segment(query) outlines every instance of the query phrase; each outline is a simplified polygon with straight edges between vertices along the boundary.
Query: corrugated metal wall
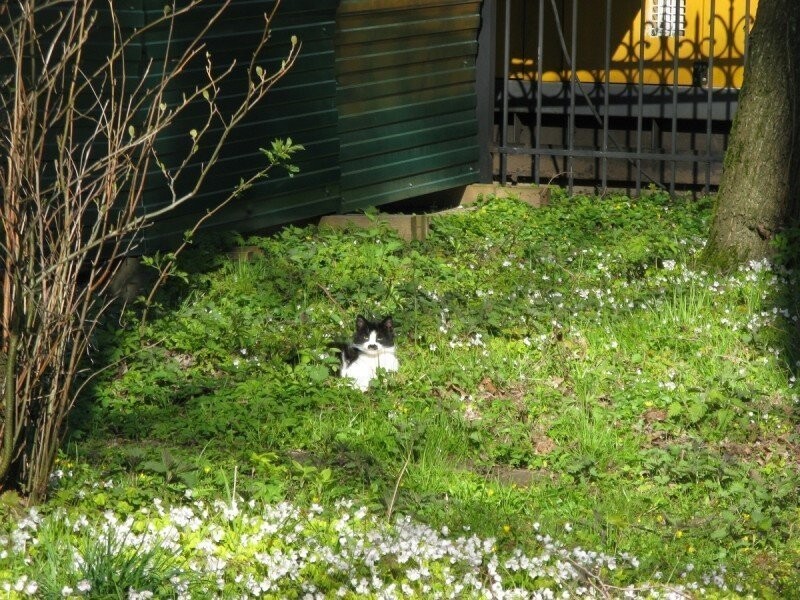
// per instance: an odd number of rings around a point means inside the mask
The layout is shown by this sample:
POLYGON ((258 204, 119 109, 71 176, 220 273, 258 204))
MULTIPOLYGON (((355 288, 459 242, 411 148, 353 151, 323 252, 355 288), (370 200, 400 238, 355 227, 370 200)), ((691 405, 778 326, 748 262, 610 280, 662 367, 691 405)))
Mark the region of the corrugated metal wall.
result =
MULTIPOLYGON (((304 47, 294 68, 265 99, 263 106, 234 135, 201 198, 148 230, 145 250, 180 235, 244 176, 264 165, 264 158, 257 150, 276 137, 290 137, 306 147, 296 158, 301 173, 291 178, 275 172, 209 221, 210 226, 246 232, 299 219, 375 206, 478 181, 479 149, 477 139, 475 64, 481 0, 284 0, 280 7, 269 47, 270 60, 278 61, 288 52, 290 35, 297 35, 304 47)), ((236 0, 206 40, 217 64, 247 60, 246 50, 257 43, 263 12, 273 4, 262 0, 236 0)), ((192 116, 161 142, 163 150, 176 158, 185 154, 192 116)), ((180 36, 186 37, 207 21, 207 8, 193 13, 193 23, 181 26, 180 36)), ((167 36, 149 35, 144 48, 148 57, 158 57, 167 36)), ((163 193, 154 187, 147 195, 146 211, 164 204, 163 193)), ((145 10, 162 12, 160 0, 127 0, 143 3, 145 10)), ((188 73, 182 82, 184 89, 201 81, 202 73, 188 73)), ((244 73, 226 84, 232 93, 246 82, 244 73)))
MULTIPOLYGON (((274 70, 288 52, 292 34, 302 41, 302 51, 295 65, 231 137, 202 194, 184 208, 159 222, 147 235, 149 246, 160 245, 164 238, 173 238, 187 229, 208 209, 225 197, 238 181, 263 167, 267 161, 258 149, 268 146, 271 139, 290 137, 306 148, 295 156, 300 173, 290 178, 276 169, 209 221, 208 226, 246 232, 289 221, 338 211, 340 204, 340 178, 333 38, 337 0, 284 0, 280 6, 262 67, 267 71, 274 70)), ((245 69, 249 57, 248 50, 257 44, 264 24, 264 14, 273 4, 262 0, 235 0, 205 40, 214 63, 222 67, 236 59, 241 66, 223 85, 223 107, 234 105, 247 84, 245 69)), ((190 140, 188 133, 203 114, 188 115, 159 143, 166 159, 175 161, 185 153, 190 140)), ((212 2, 210 6, 193 11, 189 22, 181 21, 178 38, 185 40, 205 24, 218 3, 212 2)), ((149 35, 144 47, 147 57, 163 56, 166 31, 149 35)), ((164 204, 165 198, 158 188, 159 181, 156 176, 146 199, 146 211, 164 204)), ((202 70, 186 73, 181 80, 181 89, 190 89, 203 80, 202 70)), ((164 10, 159 0, 142 0, 151 12, 164 10)), ((196 159, 204 159, 202 147, 196 159)))
MULTIPOLYGON (((459 186, 479 180, 475 72, 481 0, 282 0, 261 67, 273 71, 289 51, 293 34, 303 43, 297 63, 230 138, 200 196, 146 229, 135 252, 148 253, 177 241, 203 215, 227 196, 240 180, 264 167, 267 159, 258 151, 276 138, 290 137, 306 148, 294 158, 301 171, 291 178, 275 170, 205 224, 207 228, 248 232, 295 220, 374 206, 459 186)), ((246 66, 260 37, 266 13, 274 6, 274 0, 235 0, 203 39, 217 69, 224 69, 236 59, 237 69, 222 83, 220 101, 223 111, 237 104, 248 84, 246 66)), ((155 78, 164 66, 170 32, 166 28, 149 30, 126 54, 126 82, 133 87, 144 77, 155 78)), ((156 142, 160 161, 175 167, 191 149, 190 129, 200 127, 207 113, 201 100, 156 142)), ((223 0, 209 0, 178 20, 170 45, 172 58, 201 31, 223 0)), ((163 0, 120 0, 112 5, 125 33, 151 22, 164 13, 163 0)), ((111 47, 111 21, 107 5, 98 5, 98 25, 90 39, 91 59, 102 62, 111 47)), ((202 56, 176 82, 166 103, 175 106, 183 94, 207 83, 202 56)), ((145 190, 142 211, 153 211, 169 203, 169 190, 155 164, 145 190)), ((192 170, 208 157, 209 149, 201 144, 182 189, 193 184, 192 170)))
POLYGON ((477 140, 475 66, 481 2, 458 0, 342 0, 337 14, 336 55, 337 97, 341 143, 341 188, 343 212, 404 199, 477 181, 479 150, 477 140))

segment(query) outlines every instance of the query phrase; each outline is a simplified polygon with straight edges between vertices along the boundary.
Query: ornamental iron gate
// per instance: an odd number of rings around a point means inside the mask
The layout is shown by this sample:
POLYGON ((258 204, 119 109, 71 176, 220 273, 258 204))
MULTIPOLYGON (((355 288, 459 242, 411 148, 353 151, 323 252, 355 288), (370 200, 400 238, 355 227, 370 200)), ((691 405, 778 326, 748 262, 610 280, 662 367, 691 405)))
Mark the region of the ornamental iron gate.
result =
POLYGON ((717 183, 748 52, 748 38, 758 0, 500 0, 491 12, 497 11, 497 71, 501 76, 496 91, 496 152, 494 166, 503 185, 510 179, 525 178, 539 184, 556 180, 571 189, 576 185, 593 185, 603 192, 609 187, 625 187, 639 193, 644 185, 654 185, 675 192, 677 188, 711 190, 717 183))

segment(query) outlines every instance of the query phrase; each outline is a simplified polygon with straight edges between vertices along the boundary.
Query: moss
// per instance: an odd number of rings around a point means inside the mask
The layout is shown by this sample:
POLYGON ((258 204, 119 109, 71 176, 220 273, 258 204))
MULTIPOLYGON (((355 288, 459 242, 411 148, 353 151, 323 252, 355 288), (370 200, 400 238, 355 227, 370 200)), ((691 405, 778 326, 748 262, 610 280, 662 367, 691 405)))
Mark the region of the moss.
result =
POLYGON ((728 273, 734 270, 746 258, 733 247, 724 247, 718 244, 709 242, 700 255, 700 261, 708 270, 725 273, 728 273))
MULTIPOLYGON (((741 252, 736 248, 721 244, 720 241, 721 237, 718 233, 719 223, 719 216, 720 210, 724 210, 725 206, 721 201, 721 194, 717 193, 713 198, 713 203, 710 223, 710 230, 706 247, 704 248, 699 257, 701 263, 710 270, 721 272, 731 272, 742 260, 741 252)), ((726 161, 730 152, 726 153, 726 161)))
MULTIPOLYGON (((740 139, 738 131, 740 127, 739 119, 741 114, 738 112, 734 115, 734 119, 731 128, 731 133, 729 139, 729 144, 725 151, 723 162, 723 168, 725 172, 741 162, 741 152, 745 145, 740 139)), ((745 92, 743 89, 740 95, 740 101, 745 92)))

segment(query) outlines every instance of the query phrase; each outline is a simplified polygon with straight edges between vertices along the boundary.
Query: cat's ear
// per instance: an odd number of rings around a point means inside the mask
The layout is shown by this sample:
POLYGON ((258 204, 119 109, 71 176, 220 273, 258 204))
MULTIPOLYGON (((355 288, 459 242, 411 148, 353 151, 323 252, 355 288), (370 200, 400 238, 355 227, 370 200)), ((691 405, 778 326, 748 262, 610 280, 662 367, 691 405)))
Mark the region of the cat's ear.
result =
POLYGON ((356 319, 356 328, 360 330, 361 329, 365 328, 367 325, 367 320, 364 316, 360 315, 358 315, 356 319))
POLYGON ((381 325, 390 331, 393 331, 393 320, 391 316, 386 316, 381 323, 381 325))

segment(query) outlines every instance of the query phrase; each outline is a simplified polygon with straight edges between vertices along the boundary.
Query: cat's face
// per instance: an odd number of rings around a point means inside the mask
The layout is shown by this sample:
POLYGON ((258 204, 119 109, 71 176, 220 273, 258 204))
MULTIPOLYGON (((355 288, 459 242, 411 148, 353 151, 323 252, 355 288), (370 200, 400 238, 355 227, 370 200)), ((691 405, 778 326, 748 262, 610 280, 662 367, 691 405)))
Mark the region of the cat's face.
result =
POLYGON ((387 317, 379 322, 368 321, 364 316, 359 315, 356 320, 356 328, 353 341, 353 345, 357 347, 362 353, 369 354, 379 354, 383 349, 394 347, 394 331, 392 317, 387 317))

